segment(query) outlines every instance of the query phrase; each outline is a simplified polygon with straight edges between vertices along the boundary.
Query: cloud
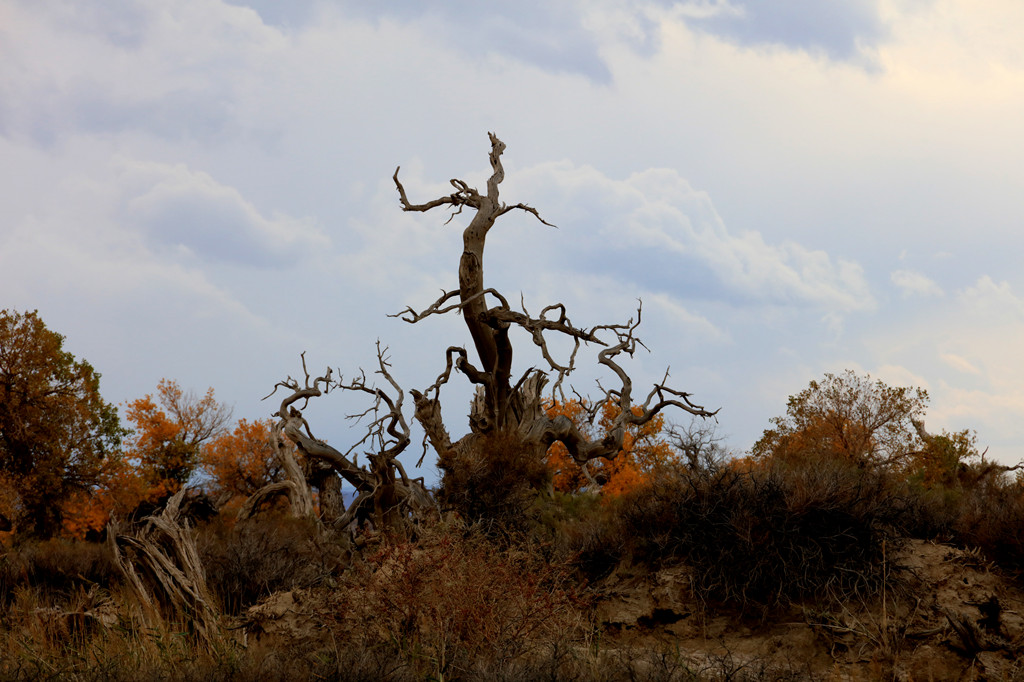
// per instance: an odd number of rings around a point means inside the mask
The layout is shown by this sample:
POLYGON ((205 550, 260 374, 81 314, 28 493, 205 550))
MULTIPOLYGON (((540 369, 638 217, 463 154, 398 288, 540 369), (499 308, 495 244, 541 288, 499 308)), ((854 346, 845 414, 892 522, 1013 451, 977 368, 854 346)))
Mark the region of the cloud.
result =
POLYGON ((877 43, 888 34, 881 18, 877 0, 774 0, 767 2, 760 0, 720 0, 712 3, 707 1, 686 3, 682 5, 682 14, 689 25, 697 29, 743 45, 782 45, 789 48, 823 53, 833 60, 850 60, 861 55, 862 48, 877 43))
POLYGON ((1021 418, 1024 411, 1024 362, 1019 351, 1019 340, 1024 334, 1024 299, 1015 294, 1009 283, 996 281, 990 276, 984 275, 952 297, 919 297, 911 303, 896 303, 898 314, 878 320, 867 334, 878 366, 899 368, 908 376, 927 377, 928 383, 917 379, 916 384, 927 388, 932 399, 927 418, 932 431, 976 429, 982 447, 991 447, 989 457, 1004 463, 1014 463, 1021 458, 1021 440, 1024 436, 1021 418))
POLYGON ((943 353, 939 356, 945 363, 956 370, 970 374, 980 375, 981 371, 977 367, 961 356, 951 353, 943 353))
POLYGON ((516 193, 532 197, 544 207, 547 218, 558 223, 566 235, 572 234, 574 252, 607 254, 628 264, 633 275, 650 286, 688 297, 716 299, 721 297, 786 305, 808 306, 840 313, 872 309, 876 304, 858 264, 842 259, 834 261, 825 251, 809 249, 791 240, 771 245, 756 230, 735 234, 728 230, 707 194, 694 188, 673 169, 651 169, 636 173, 623 180, 614 180, 592 167, 562 162, 543 164, 520 172, 515 181, 529 188, 516 193))
POLYGON ((963 304, 967 311, 971 311, 975 316, 980 315, 988 316, 1007 323, 1011 322, 1018 323, 1024 320, 1024 300, 1013 293, 1011 285, 1007 282, 1003 281, 997 284, 990 276, 986 275, 979 278, 974 286, 966 288, 958 297, 963 304))
POLYGON ((152 162, 144 163, 123 160, 121 179, 128 191, 121 213, 126 222, 141 229, 153 245, 182 250, 187 254, 210 260, 217 260, 259 267, 282 267, 294 264, 302 257, 311 258, 330 247, 330 240, 311 223, 284 215, 264 216, 234 188, 219 183, 206 173, 190 170, 183 164, 169 165, 152 162))
MULTIPOLYGON (((332 5, 337 10, 365 19, 376 21, 387 19, 404 24, 414 24, 433 34, 442 36, 445 43, 476 59, 497 55, 526 63, 549 71, 578 74, 599 82, 609 82, 611 73, 601 55, 598 39, 585 24, 585 16, 575 2, 548 2, 544 0, 522 0, 516 3, 482 4, 473 0, 453 0, 442 3, 426 3, 415 0, 403 0, 385 3, 368 3, 355 0, 336 0, 332 5)), ((258 0, 246 3, 256 8, 265 17, 281 17, 279 10, 268 7, 268 3, 258 0)), ((292 17, 298 18, 301 9, 292 17)))
POLYGON ((251 96, 256 82, 279 69, 279 56, 287 41, 279 31, 264 25, 253 10, 200 0, 183 0, 168 8, 131 0, 118 0, 113 3, 64 1, 51 3, 15 3, 8 8, 7 27, 0 28, 0 39, 4 44, 0 68, 0 133, 26 135, 40 144, 50 145, 74 131, 111 133, 137 129, 173 138, 195 138, 213 142, 249 131, 235 118, 239 102, 251 96))
POLYGON ((944 292, 938 284, 926 276, 917 272, 906 270, 898 270, 891 273, 891 281, 902 290, 904 297, 917 296, 932 297, 939 296, 943 296, 944 292))

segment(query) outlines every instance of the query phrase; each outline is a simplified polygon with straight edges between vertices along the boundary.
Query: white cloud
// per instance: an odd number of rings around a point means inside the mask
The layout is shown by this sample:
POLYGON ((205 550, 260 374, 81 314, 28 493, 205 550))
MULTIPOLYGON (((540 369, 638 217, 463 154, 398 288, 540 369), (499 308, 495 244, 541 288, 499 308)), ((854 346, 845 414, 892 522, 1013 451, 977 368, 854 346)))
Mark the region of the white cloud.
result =
POLYGON ((970 374, 980 375, 982 371, 966 359, 953 353, 941 353, 940 358, 948 365, 956 370, 970 374))
POLYGON ((839 3, 816 0, 775 0, 770 3, 746 0, 727 0, 714 5, 704 2, 683 4, 682 12, 696 28, 745 45, 783 45, 792 49, 804 49, 825 54, 834 59, 848 59, 858 56, 864 47, 874 45, 887 35, 879 14, 878 3, 873 0, 849 0, 839 3))
POLYGON ((1012 321, 1017 322, 1024 320, 1024 300, 1013 293, 1011 285, 1007 281, 1003 281, 997 284, 990 276, 986 275, 978 279, 974 286, 966 288, 958 297, 968 311, 976 315, 986 315, 1002 322, 1012 321))
POLYGON ((895 387, 900 387, 921 388, 925 390, 930 390, 931 386, 926 377, 916 374, 907 368, 902 366, 887 364, 879 367, 869 374, 876 380, 880 380, 889 385, 895 387))
POLYGON ((892 273, 890 278, 893 283, 901 289, 904 297, 917 296, 923 296, 927 297, 936 296, 942 296, 944 293, 939 285, 931 279, 920 273, 907 270, 897 270, 892 273))
POLYGON ((258 266, 281 267, 318 256, 331 245, 329 239, 309 221, 298 220, 284 215, 265 217, 234 188, 219 183, 206 173, 189 169, 183 164, 170 165, 122 160, 120 179, 127 190, 121 214, 126 222, 143 230, 152 244, 184 249, 187 253, 205 258, 258 266))
POLYGON ((170 8, 126 0, 109 7, 107 3, 63 1, 48 3, 15 3, 7 8, 8 20, 0 30, 5 54, 0 61, 0 131, 29 136, 42 144, 52 144, 74 131, 111 133, 137 129, 175 139, 194 138, 213 144, 242 132, 239 103, 250 97, 260 81, 279 69, 280 54, 287 42, 281 33, 264 25, 252 10, 204 0, 182 0, 170 8))
POLYGON ((824 251, 810 249, 791 241, 769 245, 760 233, 750 230, 736 235, 728 230, 707 193, 697 190, 673 169, 651 169, 633 174, 624 180, 614 180, 594 168, 564 162, 544 164, 521 171, 514 184, 520 193, 540 199, 549 218, 556 212, 567 217, 561 228, 574 231, 574 238, 584 241, 579 249, 610 249, 621 255, 633 251, 648 261, 647 271, 639 275, 651 282, 663 277, 673 287, 700 277, 714 278, 713 287, 749 299, 783 304, 808 305, 839 312, 871 310, 876 304, 858 264, 842 259, 835 261, 824 251))

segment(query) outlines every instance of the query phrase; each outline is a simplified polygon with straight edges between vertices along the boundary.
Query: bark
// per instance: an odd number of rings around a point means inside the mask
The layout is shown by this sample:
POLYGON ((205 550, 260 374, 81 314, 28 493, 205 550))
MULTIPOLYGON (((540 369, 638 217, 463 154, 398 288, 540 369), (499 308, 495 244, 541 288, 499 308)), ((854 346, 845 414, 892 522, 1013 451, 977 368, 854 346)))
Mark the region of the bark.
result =
POLYGON ((205 573, 197 551, 192 530, 180 513, 185 489, 171 497, 160 514, 148 517, 136 533, 120 534, 115 527, 108 527, 108 539, 116 565, 150 615, 158 619, 169 617, 176 621, 190 623, 198 638, 210 647, 220 638, 217 612, 207 587, 205 573))
POLYGON ((561 440, 577 462, 584 463, 599 457, 614 458, 621 449, 627 426, 644 424, 669 406, 703 418, 717 414, 691 402, 689 394, 669 387, 666 379, 653 387, 643 402, 634 401, 632 381, 618 361, 622 354, 631 356, 642 343, 634 334, 640 322, 640 308, 635 323, 597 325, 589 329, 574 327, 562 303, 549 305, 535 318, 526 310, 514 311, 501 293, 484 286, 484 256, 487 236, 500 216, 517 209, 526 211, 548 226, 535 209, 522 203, 507 205, 500 201, 499 186, 505 177, 501 159, 506 144, 489 132, 491 173, 485 194, 456 179, 450 181, 456 192, 418 205, 410 201, 396 171, 393 177, 404 212, 425 212, 444 206, 453 208, 452 219, 467 207, 474 212, 463 232, 463 249, 458 268, 459 289, 443 293, 433 304, 419 312, 410 307, 395 316, 413 324, 429 316, 455 311, 462 314, 480 365, 472 365, 464 348, 450 347, 446 352, 446 369, 424 393, 415 393, 416 417, 426 432, 426 438, 437 452, 442 469, 453 459, 452 450, 465 450, 477 440, 475 436, 497 432, 516 433, 525 447, 541 449, 561 440), (562 383, 575 368, 577 352, 582 344, 602 345, 597 361, 609 369, 618 382, 619 388, 604 390, 604 398, 618 404, 621 412, 606 438, 590 440, 566 417, 547 418, 541 389, 553 376, 552 399, 562 390, 562 383), (470 433, 453 446, 439 414, 439 390, 449 379, 453 367, 478 386, 470 411, 470 433), (515 327, 528 333, 547 363, 549 372, 529 369, 514 387, 511 383, 513 354, 510 330, 515 327), (558 334, 573 339, 574 347, 568 359, 559 363, 549 351, 546 334, 558 334))

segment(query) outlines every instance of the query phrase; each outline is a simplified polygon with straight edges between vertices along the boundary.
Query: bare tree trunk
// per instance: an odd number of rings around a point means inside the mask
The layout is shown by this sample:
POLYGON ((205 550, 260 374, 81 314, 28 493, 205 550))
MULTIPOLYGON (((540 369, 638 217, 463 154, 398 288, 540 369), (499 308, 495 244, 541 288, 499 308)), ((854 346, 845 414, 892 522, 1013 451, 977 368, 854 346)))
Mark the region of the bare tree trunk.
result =
POLYGON ((601 324, 588 329, 573 327, 562 303, 549 304, 538 317, 512 310, 504 296, 484 284, 484 254, 487 235, 499 217, 515 209, 526 211, 548 226, 535 209, 521 203, 506 206, 499 198, 499 184, 505 179, 501 158, 506 146, 495 134, 489 132, 491 172, 484 195, 460 179, 450 180, 456 192, 421 204, 410 203, 397 168, 393 177, 404 212, 426 212, 443 205, 453 208, 452 218, 468 206, 474 212, 464 232, 458 273, 459 289, 444 292, 433 304, 420 312, 410 307, 395 316, 413 324, 429 316, 455 311, 462 314, 479 361, 479 367, 472 365, 465 349, 452 346, 446 352, 447 368, 427 391, 415 393, 417 417, 439 457, 442 468, 462 459, 455 451, 463 451, 475 444, 477 437, 500 432, 517 436, 525 449, 544 453, 551 443, 561 440, 575 460, 581 464, 598 457, 614 458, 621 449, 627 426, 639 426, 653 419, 662 409, 672 406, 697 416, 709 417, 715 414, 689 401, 689 394, 670 388, 665 381, 655 385, 641 404, 633 400, 631 379, 618 362, 622 354, 631 356, 642 343, 635 335, 641 316, 624 324, 601 324), (621 408, 606 438, 592 442, 566 417, 547 418, 541 389, 548 381, 548 373, 530 368, 516 384, 512 383, 513 346, 509 334, 514 325, 530 335, 556 378, 552 386, 552 398, 560 391, 563 380, 574 370, 577 351, 583 343, 603 346, 597 360, 614 374, 621 388, 603 389, 605 399, 621 408), (441 420, 438 398, 441 386, 449 380, 453 366, 478 388, 470 410, 470 433, 453 447, 441 420), (567 362, 557 362, 549 351, 545 336, 549 332, 570 337, 575 345, 567 362))
POLYGON ((345 511, 344 502, 341 490, 343 481, 331 466, 318 462, 312 465, 313 470, 311 478, 312 485, 319 491, 319 498, 320 518, 325 524, 330 526, 340 520, 345 511))

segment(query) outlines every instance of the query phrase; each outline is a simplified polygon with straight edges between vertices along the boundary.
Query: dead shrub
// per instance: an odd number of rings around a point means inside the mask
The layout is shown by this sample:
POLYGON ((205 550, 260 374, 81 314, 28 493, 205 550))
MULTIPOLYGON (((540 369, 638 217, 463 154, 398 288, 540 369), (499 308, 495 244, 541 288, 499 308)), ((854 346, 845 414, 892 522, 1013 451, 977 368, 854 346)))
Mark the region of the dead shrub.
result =
POLYGON ((994 561, 1004 569, 1020 577, 1024 575, 1024 535, 1021 531, 1024 526, 1024 488, 1014 481, 995 478, 967 491, 960 500, 959 513, 953 525, 954 542, 969 548, 978 548, 989 560, 994 561))
POLYGON ((466 534, 436 533, 418 543, 387 543, 363 568, 371 574, 354 577, 353 589, 359 590, 357 599, 350 599, 349 624, 364 647, 378 642, 392 642, 419 676, 458 677, 483 664, 503 666, 527 653, 539 642, 569 636, 582 621, 578 611, 584 603, 565 566, 545 563, 528 552, 500 551, 477 531, 466 534))
POLYGON ((0 557, 0 605, 9 602, 17 587, 30 587, 59 601, 93 585, 108 586, 119 579, 119 574, 105 545, 76 540, 52 539, 44 541, 30 541, 6 550, 0 557))

